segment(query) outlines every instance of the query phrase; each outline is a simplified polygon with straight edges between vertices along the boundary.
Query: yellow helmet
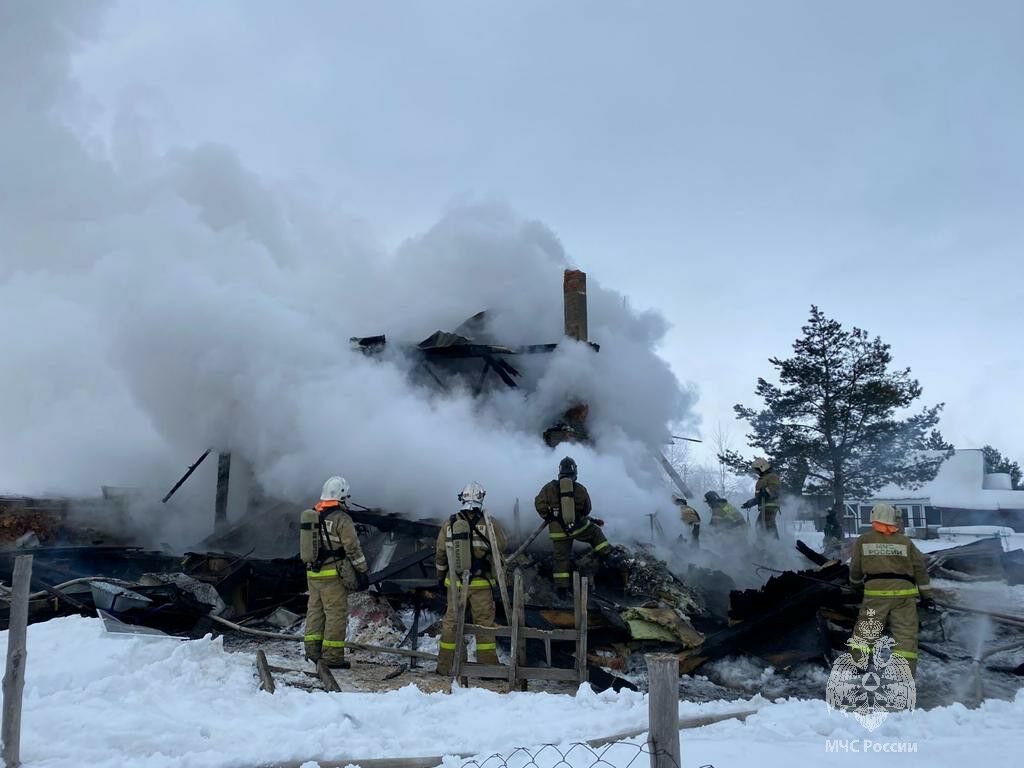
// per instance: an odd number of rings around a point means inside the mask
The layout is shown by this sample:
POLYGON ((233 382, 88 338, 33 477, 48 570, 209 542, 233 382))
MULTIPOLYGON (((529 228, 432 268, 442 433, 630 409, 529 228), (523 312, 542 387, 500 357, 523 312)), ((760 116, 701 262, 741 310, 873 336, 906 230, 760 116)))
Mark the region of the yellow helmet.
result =
POLYGON ((765 472, 772 468, 771 462, 767 458, 759 457, 752 462, 751 467, 754 471, 761 472, 765 472))
POLYGON ((870 522, 880 522, 889 525, 899 525, 900 519, 900 514, 892 505, 885 503, 880 503, 873 506, 870 516, 870 522))

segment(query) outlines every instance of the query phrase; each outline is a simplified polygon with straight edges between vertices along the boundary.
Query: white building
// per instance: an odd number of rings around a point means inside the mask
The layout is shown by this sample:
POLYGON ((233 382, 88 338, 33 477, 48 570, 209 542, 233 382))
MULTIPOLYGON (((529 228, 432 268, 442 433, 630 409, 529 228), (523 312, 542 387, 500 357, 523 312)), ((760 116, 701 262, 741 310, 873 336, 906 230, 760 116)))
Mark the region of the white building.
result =
POLYGON ((850 501, 846 504, 846 529, 853 532, 868 527, 871 507, 878 502, 887 502, 901 510, 907 528, 912 531, 926 527, 984 525, 1008 526, 1019 532, 1024 532, 1024 490, 1012 490, 1009 474, 986 474, 984 456, 980 449, 958 450, 942 464, 935 478, 914 491, 890 485, 882 488, 870 499, 850 501))

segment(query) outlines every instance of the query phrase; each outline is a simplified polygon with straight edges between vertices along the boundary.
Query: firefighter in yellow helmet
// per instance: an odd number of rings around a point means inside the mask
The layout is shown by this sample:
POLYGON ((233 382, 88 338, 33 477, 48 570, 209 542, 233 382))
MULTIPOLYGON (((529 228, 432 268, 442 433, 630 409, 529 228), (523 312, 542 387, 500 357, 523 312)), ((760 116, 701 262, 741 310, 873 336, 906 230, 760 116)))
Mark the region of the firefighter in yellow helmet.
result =
MULTIPOLYGON (((435 551, 435 565, 439 580, 448 589, 449 599, 443 622, 436 672, 445 676, 451 674, 456 646, 456 629, 458 617, 458 597, 465 572, 470 574, 467 607, 473 624, 484 627, 495 626, 495 604, 492 588, 496 581, 493 552, 504 550, 506 543, 505 534, 497 522, 492 520, 495 542, 488 535, 483 506, 485 491, 479 483, 471 482, 459 493, 460 511, 447 520, 437 537, 435 551)), ((498 664, 494 634, 479 631, 476 635, 477 662, 484 664, 498 664)))
POLYGON ((346 502, 350 496, 349 483, 341 476, 333 476, 324 483, 319 504, 303 512, 300 519, 300 556, 307 568, 308 599, 304 638, 306 658, 316 662, 322 659, 328 667, 346 669, 351 665, 345 660, 345 644, 348 619, 348 595, 351 590, 362 590, 368 587, 368 565, 361 548, 352 520, 346 512, 346 502))
POLYGON ((756 523, 757 528, 778 539, 779 535, 776 521, 780 511, 781 483, 779 476, 773 469, 770 461, 765 458, 756 458, 751 465, 752 471, 756 473, 758 477, 755 487, 755 496, 742 505, 743 510, 758 507, 758 515, 756 523))
POLYGON ((690 537, 689 542, 692 547, 699 547, 700 530, 701 518, 697 511, 690 505, 685 497, 675 494, 673 497, 673 501, 679 509, 681 519, 684 525, 688 527, 690 532, 690 537))
MULTIPOLYGON (((850 582, 864 587, 863 598, 858 619, 858 626, 874 619, 887 628, 895 643, 892 653, 907 660, 912 673, 916 672, 918 653, 918 600, 929 610, 935 609, 928 575, 923 556, 911 540, 900 532, 898 512, 890 505, 882 503, 873 507, 870 518, 872 530, 861 535, 854 543, 850 566, 850 582)), ((854 638, 850 644, 852 657, 859 663, 865 661, 872 648, 854 638)))
POLYGON ((589 494, 585 486, 577 481, 578 469, 575 461, 567 456, 561 460, 559 467, 559 477, 545 484, 535 498, 535 510, 548 524, 548 532, 552 543, 554 558, 552 575, 556 592, 561 595, 567 592, 572 580, 571 565, 572 548, 575 541, 581 541, 591 546, 602 562, 607 562, 612 550, 601 528, 604 522, 591 519, 592 506, 589 494))

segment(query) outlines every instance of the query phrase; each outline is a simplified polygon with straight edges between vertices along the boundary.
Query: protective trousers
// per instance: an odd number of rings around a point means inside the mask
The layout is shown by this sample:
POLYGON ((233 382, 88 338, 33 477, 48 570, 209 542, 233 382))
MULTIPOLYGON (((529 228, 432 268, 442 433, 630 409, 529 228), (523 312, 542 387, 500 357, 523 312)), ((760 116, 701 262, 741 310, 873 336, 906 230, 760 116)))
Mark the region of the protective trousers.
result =
POLYGON ((765 504, 760 508, 756 523, 757 527, 776 538, 779 538, 779 534, 776 521, 779 513, 779 505, 765 504))
MULTIPOLYGON (((456 601, 450 599, 442 624, 442 630, 437 667, 437 673, 446 675, 451 673, 456 646, 456 629, 459 605, 456 601)), ((467 603, 468 621, 479 626, 495 626, 495 604, 489 583, 486 587, 470 587, 467 603)), ((480 631, 476 633, 477 662, 483 664, 497 664, 496 643, 493 633, 480 631)), ((462 659, 466 659, 465 644, 462 659)), ((459 585, 456 594, 463 588, 459 585)))
POLYGON ((317 577, 307 574, 308 601, 305 625, 305 653, 307 658, 315 662, 322 658, 329 665, 343 661, 348 619, 348 592, 341 578, 333 571, 334 575, 317 577))
POLYGON ((593 524, 588 518, 583 526, 571 535, 566 534, 561 524, 557 521, 549 522, 549 535, 552 541, 553 553, 553 580, 556 588, 571 587, 571 560, 573 541, 581 541, 590 545, 595 553, 603 560, 610 552, 610 546, 599 525, 593 524))
MULTIPOLYGON (((874 610, 873 618, 882 623, 888 633, 895 641, 893 653, 906 659, 913 674, 916 674, 918 655, 918 616, 916 596, 887 597, 864 596, 856 626, 864 626, 863 622, 869 621, 868 610, 874 610)), ((851 645, 851 655, 856 662, 863 662, 871 649, 867 646, 851 645)))

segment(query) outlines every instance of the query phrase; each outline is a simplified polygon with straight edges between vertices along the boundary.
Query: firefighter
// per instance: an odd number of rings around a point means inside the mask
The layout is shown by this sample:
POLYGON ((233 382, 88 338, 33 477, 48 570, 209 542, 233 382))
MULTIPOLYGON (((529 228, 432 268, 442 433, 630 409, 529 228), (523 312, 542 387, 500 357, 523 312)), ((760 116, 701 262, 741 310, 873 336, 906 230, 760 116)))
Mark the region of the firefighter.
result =
POLYGON ((765 458, 756 458, 751 465, 751 469, 758 477, 755 487, 755 496, 742 505, 743 510, 758 507, 757 527, 775 538, 779 538, 779 534, 776 520, 780 510, 781 480, 772 467, 771 462, 765 458))
POLYGON ((346 502, 350 495, 349 483, 341 476, 332 476, 324 484, 319 503, 302 513, 300 527, 300 555, 307 568, 308 602, 304 637, 306 658, 316 662, 322 659, 328 667, 346 669, 350 666, 344 657, 348 612, 348 595, 350 590, 365 590, 368 585, 368 565, 361 548, 352 520, 346 512, 346 502))
MULTIPOLYGON (((874 506, 870 517, 872 530, 859 536, 853 546, 849 578, 854 586, 864 585, 863 598, 858 619, 858 625, 872 617, 885 626, 896 643, 891 653, 907 659, 912 673, 916 673, 918 653, 918 598, 927 610, 936 609, 923 556, 911 540, 899 531, 899 513, 889 504, 882 503, 874 506)), ((858 663, 864 663, 871 648, 854 640, 850 642, 851 654, 858 663)))
POLYGON ((682 522, 690 529, 690 544, 694 547, 699 547, 700 528, 701 518, 695 509, 689 505, 687 499, 679 495, 673 495, 673 501, 679 509, 682 522))
POLYGON ((586 487, 577 481, 578 469, 575 461, 567 456, 560 461, 558 478, 545 484, 535 498, 535 510, 548 524, 548 530, 554 552, 553 577, 556 593, 560 595, 566 594, 571 584, 571 559, 573 543, 578 540, 589 544, 603 563, 607 561, 611 551, 610 545, 601 529, 602 522, 590 517, 592 509, 591 501, 586 487))
POLYGON ((720 531, 734 531, 747 527, 747 523, 743 516, 736 508, 714 491, 709 491, 704 495, 704 499, 711 511, 710 528, 720 531))
MULTIPOLYGON (((495 542, 489 538, 483 509, 484 489, 478 482, 471 482, 457 495, 461 505, 460 510, 443 525, 436 541, 435 554, 435 565, 440 583, 448 589, 454 583, 456 589, 450 591, 447 609, 443 619, 438 660, 436 670, 438 674, 447 675, 451 673, 456 645, 456 630, 458 615, 458 596, 462 588, 463 575, 468 571, 470 575, 467 605, 473 623, 479 626, 495 626, 495 604, 492 588, 496 581, 493 552, 504 550, 506 542, 504 533, 498 524, 492 520, 495 542), (447 549, 451 543, 451 557, 447 549)), ((484 664, 498 664, 494 634, 479 631, 476 635, 477 662, 484 664)))

